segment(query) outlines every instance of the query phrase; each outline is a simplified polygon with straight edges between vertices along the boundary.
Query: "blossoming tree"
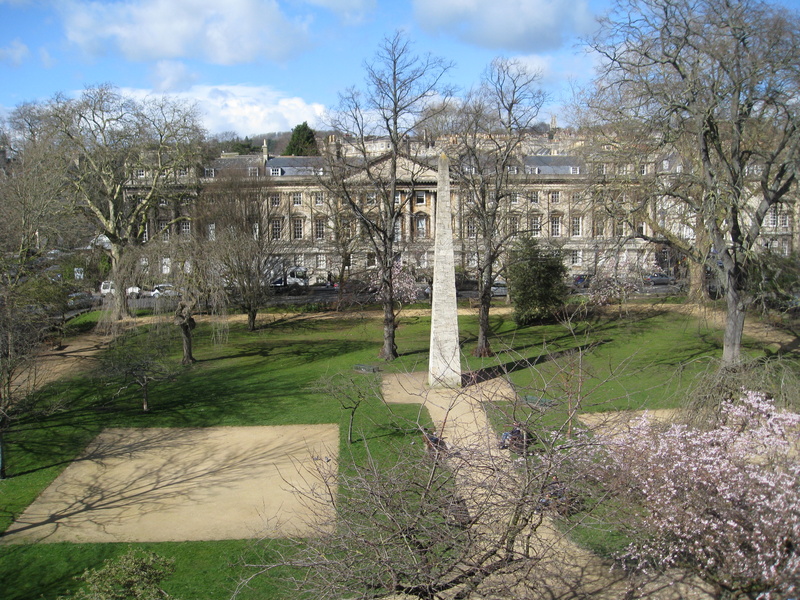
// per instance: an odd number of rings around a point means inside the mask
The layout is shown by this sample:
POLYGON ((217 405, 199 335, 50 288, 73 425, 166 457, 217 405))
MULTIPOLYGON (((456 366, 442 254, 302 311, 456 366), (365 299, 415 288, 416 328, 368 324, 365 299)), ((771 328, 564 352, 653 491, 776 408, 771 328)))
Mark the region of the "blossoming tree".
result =
POLYGON ((797 503, 800 486, 800 460, 798 456, 799 414, 777 409, 773 401, 759 393, 745 392, 738 402, 724 402, 718 424, 704 431, 674 423, 668 428, 653 423, 645 416, 627 432, 607 436, 602 441, 608 452, 609 461, 603 469, 607 481, 616 481, 638 506, 630 530, 635 542, 630 546, 626 557, 642 567, 685 567, 714 587, 718 598, 786 598, 796 596, 799 590, 800 556, 800 508, 797 503))

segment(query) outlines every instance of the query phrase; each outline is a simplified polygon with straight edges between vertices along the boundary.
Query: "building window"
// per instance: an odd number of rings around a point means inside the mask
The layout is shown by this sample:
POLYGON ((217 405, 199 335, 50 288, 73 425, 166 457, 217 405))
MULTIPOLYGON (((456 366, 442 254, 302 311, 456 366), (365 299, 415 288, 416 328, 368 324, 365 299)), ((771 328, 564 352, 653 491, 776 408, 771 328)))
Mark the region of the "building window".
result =
POLYGON ((280 206, 280 193, 269 193, 268 197, 270 204, 271 207, 276 208, 280 206))
POLYGON ((398 192, 395 192, 394 200, 394 204, 398 206, 401 202, 401 192, 397 191, 398 192))
POLYGON ((596 174, 599 175, 606 175, 607 171, 607 169, 606 165, 601 163, 601 164, 596 165, 596 174))
POLYGON ((183 235, 190 235, 191 233, 191 222, 187 221, 181 221, 180 226, 180 234, 183 235))
POLYGON ((777 206, 773 206, 769 209, 768 216, 768 226, 772 228, 776 228, 778 224, 778 211, 777 206))
POLYGON ((272 219, 270 223, 271 239, 276 240, 280 240, 282 236, 282 219, 272 219))
POLYGON ((551 191, 550 194, 550 200, 551 204, 556 204, 560 202, 560 191, 551 191))
POLYGON ((281 176, 282 172, 281 168, 277 167, 271 167, 270 170, 270 175, 274 177, 278 177, 281 176))
POLYGON ((526 167, 526 174, 540 174, 541 172, 540 168, 538 167, 534 167, 528 166, 530 167, 526 167))
POLYGON ((165 243, 169 241, 169 225, 168 221, 164 220, 158 220, 158 227, 161 233, 162 239, 165 243))
POLYGON ((207 227, 207 237, 209 241, 215 241, 216 239, 216 227, 215 223, 209 223, 207 227))
POLYGON ((366 267, 369 268, 373 268, 377 266, 377 258, 375 253, 367 253, 366 260, 366 267))
POLYGON ((561 216, 552 216, 550 219, 550 233, 552 237, 561 237, 561 216))
POLYGON ((316 240, 325 240, 325 234, 326 224, 325 219, 316 219, 314 223, 314 234, 316 240))
POLYGON ((537 191, 532 191, 529 196, 530 202, 531 203, 535 204, 539 204, 540 199, 539 198, 539 192, 537 191))
POLYGON ((581 220, 582 220, 580 216, 573 216, 571 219, 571 236, 576 237, 581 236, 581 220))
POLYGON ((302 192, 295 192, 293 193, 292 194, 292 202, 293 206, 298 206, 302 205, 302 192))
POLYGON ((474 219, 468 219, 466 224, 467 238, 473 239, 477 238, 477 230, 476 223, 474 219))
POLYGON ((541 237, 541 216, 532 216, 530 219, 530 227, 531 233, 533 237, 541 237))
POLYGON ((143 243, 146 243, 149 239, 149 223, 145 222, 142 230, 142 234, 141 238, 143 243))
POLYGON ((314 192, 312 193, 314 205, 317 206, 322 206, 324 203, 324 193, 322 192, 314 192))
POLYGON ((260 237, 260 223, 258 222, 253 222, 251 226, 251 232, 254 240, 258 241, 260 237))
POLYGON ((161 273, 164 275, 169 275, 171 271, 171 258, 167 257, 161 258, 161 273))
POLYGON ((581 252, 580 250, 570 250, 570 265, 580 265, 582 261, 581 252))
POLYGON ((642 222, 637 222, 636 225, 636 231, 637 236, 644 236, 645 230, 644 223, 642 222))
POLYGON ((146 177, 146 173, 145 169, 135 169, 134 172, 134 177, 141 179, 146 177))
POLYGON ((579 175, 580 173, 580 168, 576 166, 572 166, 571 168, 570 166, 570 173, 573 175, 579 175))
POLYGON ((326 255, 324 254, 317 254, 315 260, 315 267, 318 269, 325 269, 327 266, 326 259, 326 255))
POLYGON ((516 192, 512 192, 510 195, 510 203, 513 204, 518 204, 519 202, 519 194, 516 192))
POLYGON ((624 222, 622 218, 617 218, 614 222, 614 236, 619 237, 624 236, 624 222))
POLYGON ((663 161, 662 159, 662 170, 665 171, 669 171, 670 164, 668 159, 664 159, 663 161))
POLYGON ((417 205, 424 205, 426 204, 425 193, 424 191, 417 191, 415 195, 417 205))
POLYGON ((416 215, 416 234, 418 238, 423 238, 427 237, 427 227, 428 219, 427 215, 416 215))
POLYGON ((605 221, 601 218, 595 217, 593 221, 593 237, 603 237, 604 235, 605 221))
POLYGON ((212 168, 205 168, 204 171, 204 176, 207 178, 214 178, 215 176, 215 170, 212 168))
POLYGON ((518 167, 516 166, 507 166, 507 173, 510 174, 514 175, 518 174, 518 167))
POLYGON ((298 240, 303 238, 303 218, 293 218, 292 221, 292 235, 293 239, 298 240))
POLYGON ((519 232, 519 225, 520 221, 518 216, 514 215, 508 216, 508 233, 511 235, 517 235, 519 232))
POLYGON ((779 213, 779 227, 782 229, 788 229, 789 227, 789 216, 787 212, 783 211, 779 213))
POLYGON ((158 199, 158 206, 164 207, 168 205, 168 202, 166 198, 162 197, 158 199))

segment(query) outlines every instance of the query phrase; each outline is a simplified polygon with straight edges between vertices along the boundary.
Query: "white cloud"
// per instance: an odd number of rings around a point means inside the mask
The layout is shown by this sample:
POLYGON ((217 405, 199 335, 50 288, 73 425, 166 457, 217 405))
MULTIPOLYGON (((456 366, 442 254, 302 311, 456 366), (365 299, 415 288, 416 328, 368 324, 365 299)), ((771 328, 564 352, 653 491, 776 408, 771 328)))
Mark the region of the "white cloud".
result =
POLYGON ((115 3, 87 0, 68 0, 60 5, 68 39, 91 55, 102 55, 110 49, 117 49, 129 60, 151 60, 201 57, 210 63, 226 65, 250 62, 259 58, 281 60, 307 45, 305 24, 287 19, 275 0, 142 0, 115 3))
POLYGON ((185 64, 179 61, 165 60, 157 62, 151 69, 151 77, 154 87, 157 91, 162 93, 173 92, 184 90, 197 80, 197 75, 189 70, 185 64))
POLYGON ((18 67, 27 59, 30 54, 29 48, 18 39, 14 39, 8 46, 0 49, 0 62, 10 64, 11 66, 18 67))
MULTIPOLYGON (((195 85, 170 96, 197 103, 202 114, 205 127, 211 133, 234 131, 242 135, 248 135, 289 130, 306 120, 312 127, 318 126, 327 108, 321 104, 309 103, 299 97, 289 97, 267 86, 229 85, 195 85)), ((124 90, 128 93, 143 96, 149 93, 142 90, 124 90)))
POLYGON ((451 35, 465 42, 492 49, 501 49, 522 52, 538 52, 558 49, 575 34, 583 34, 590 31, 594 22, 586 0, 494 0, 487 2, 480 0, 413 0, 416 19, 420 26, 427 31, 451 35))

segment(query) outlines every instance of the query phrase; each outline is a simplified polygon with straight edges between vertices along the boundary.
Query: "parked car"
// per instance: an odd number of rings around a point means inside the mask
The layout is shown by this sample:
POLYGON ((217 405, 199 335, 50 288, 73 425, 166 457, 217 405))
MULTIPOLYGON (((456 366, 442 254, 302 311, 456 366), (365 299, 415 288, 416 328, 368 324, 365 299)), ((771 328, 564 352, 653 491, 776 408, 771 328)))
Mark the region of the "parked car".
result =
POLYGON ((573 277, 571 285, 573 288, 578 289, 589 288, 592 278, 589 274, 578 274, 573 277))
POLYGON ((154 298, 167 297, 178 297, 180 296, 179 292, 175 289, 173 285, 168 283, 162 283, 154 286, 153 290, 150 295, 154 298))
POLYGON ((491 292, 492 296, 506 296, 508 292, 507 283, 504 281, 497 280, 491 287, 491 292))
POLYGON ((664 274, 653 273, 644 277, 645 284, 654 286, 657 285, 671 285, 675 283, 675 278, 664 274))
POLYGON ((106 280, 102 282, 99 289, 101 297, 105 297, 109 294, 115 294, 115 287, 114 282, 106 280))
POLYGON ((87 292, 76 292, 68 295, 67 300, 67 305, 70 310, 74 310, 86 308, 91 308, 94 304, 95 301, 93 295, 87 292))
POLYGON ((133 286, 126 288, 126 295, 128 298, 132 298, 136 299, 140 298, 142 294, 142 289, 138 286, 133 286))

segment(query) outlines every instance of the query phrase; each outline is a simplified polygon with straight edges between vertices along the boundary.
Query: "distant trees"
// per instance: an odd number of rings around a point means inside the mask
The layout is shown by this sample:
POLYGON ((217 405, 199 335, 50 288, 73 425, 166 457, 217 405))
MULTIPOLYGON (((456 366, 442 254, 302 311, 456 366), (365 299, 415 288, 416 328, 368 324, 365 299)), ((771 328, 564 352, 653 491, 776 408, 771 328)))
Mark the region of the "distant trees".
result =
MULTIPOLYGON (((619 0, 590 45, 601 58, 598 76, 590 93, 581 103, 589 109, 584 126, 595 135, 593 168, 617 184, 615 211, 650 224, 653 230, 651 240, 669 244, 700 265, 719 270, 727 308, 723 355, 725 365, 738 363, 745 315, 751 300, 747 288, 753 265, 760 252, 762 226, 768 213, 781 210, 797 182, 796 163, 800 154, 800 107, 797 102, 800 79, 800 18, 786 9, 756 0, 733 2, 725 0, 619 0)), ((606 193, 605 201, 613 202, 615 196, 606 193)))
POLYGON ((282 155, 287 156, 317 156, 320 154, 317 144, 315 131, 308 126, 307 121, 301 124, 296 126, 292 131, 291 137, 282 155))
MULTIPOLYGON (((118 289, 123 290, 128 286, 117 273, 125 249, 139 240, 145 231, 148 213, 159 201, 176 201, 194 194, 195 169, 198 165, 203 134, 196 109, 180 101, 167 98, 151 98, 141 101, 125 95, 108 85, 87 89, 76 99, 58 96, 43 107, 45 115, 43 123, 51 133, 55 142, 50 168, 65 175, 65 189, 76 209, 80 211, 108 238, 112 276, 118 289)), ((124 294, 117 294, 117 314, 121 316, 124 294)))
POLYGON ((542 248, 534 237, 524 236, 510 249, 507 270, 507 279, 514 307, 514 318, 518 325, 526 325, 550 317, 563 306, 568 292, 564 280, 567 270, 559 250, 551 248, 542 248))
POLYGON ((267 183, 246 178, 222 175, 204 188, 198 200, 195 236, 202 240, 202 258, 210 275, 223 287, 229 301, 247 315, 248 330, 254 331, 258 311, 273 294, 270 277, 283 267, 281 251, 287 249, 284 239, 285 217, 279 206, 280 196, 276 191, 273 195, 267 183))
POLYGON ((323 181, 329 194, 344 204, 355 215, 361 235, 370 249, 380 280, 380 295, 383 307, 384 340, 379 356, 386 361, 397 357, 395 338, 396 321, 393 265, 399 258, 402 245, 403 217, 410 209, 416 182, 429 168, 414 155, 411 137, 441 110, 439 102, 449 96, 449 90, 443 83, 443 78, 450 68, 449 64, 437 57, 416 55, 407 39, 399 32, 383 41, 373 61, 366 65, 366 84, 363 90, 351 89, 341 95, 338 110, 333 114, 330 128, 342 135, 341 146, 326 149, 323 181), (386 152, 376 160, 370 144, 375 136, 386 138, 386 152))

